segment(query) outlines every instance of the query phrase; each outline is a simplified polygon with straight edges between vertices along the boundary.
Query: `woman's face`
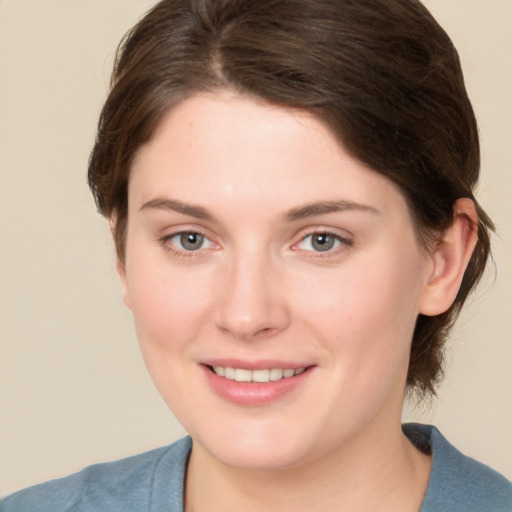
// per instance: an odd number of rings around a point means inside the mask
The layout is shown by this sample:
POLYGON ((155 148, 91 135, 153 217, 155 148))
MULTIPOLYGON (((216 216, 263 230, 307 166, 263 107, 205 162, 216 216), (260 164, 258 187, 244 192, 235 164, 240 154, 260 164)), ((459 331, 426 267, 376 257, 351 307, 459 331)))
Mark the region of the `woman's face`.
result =
POLYGON ((324 125, 307 113, 284 109, 237 96, 204 94, 185 100, 168 114, 151 142, 142 148, 134 161, 129 187, 129 213, 125 264, 120 266, 127 304, 132 310, 145 362, 164 400, 198 445, 219 461, 237 467, 260 469, 291 467, 347 447, 370 432, 382 434, 399 426, 412 334, 432 265, 419 247, 404 198, 390 181, 359 163, 342 148, 324 125))

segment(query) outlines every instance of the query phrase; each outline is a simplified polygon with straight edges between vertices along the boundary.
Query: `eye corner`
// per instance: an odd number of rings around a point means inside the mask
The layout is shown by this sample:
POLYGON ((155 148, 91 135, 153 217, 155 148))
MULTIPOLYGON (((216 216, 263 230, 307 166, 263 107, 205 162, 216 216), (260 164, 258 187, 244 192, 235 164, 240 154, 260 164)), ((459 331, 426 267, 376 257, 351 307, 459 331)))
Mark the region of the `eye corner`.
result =
POLYGON ((198 229, 189 228, 178 229, 159 238, 158 241, 165 251, 172 254, 177 257, 187 258, 201 256, 208 252, 218 250, 221 246, 205 233, 198 229))
POLYGON ((291 250, 295 252, 303 251, 305 253, 309 253, 308 257, 330 257, 337 256, 344 252, 353 246, 353 240, 347 237, 328 229, 317 229, 311 232, 307 232, 301 235, 298 241, 291 246, 291 250))

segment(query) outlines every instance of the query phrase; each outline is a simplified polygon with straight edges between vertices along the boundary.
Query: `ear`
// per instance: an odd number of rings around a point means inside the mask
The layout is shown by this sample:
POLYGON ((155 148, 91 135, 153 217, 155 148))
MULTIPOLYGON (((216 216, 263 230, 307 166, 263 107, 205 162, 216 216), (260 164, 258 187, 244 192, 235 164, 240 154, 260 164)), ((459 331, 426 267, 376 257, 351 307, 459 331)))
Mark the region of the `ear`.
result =
MULTIPOLYGON (((126 267, 125 262, 119 255, 117 252, 116 266, 117 270, 123 289, 123 299, 126 306, 131 309, 127 288, 126 267)), ((115 213, 112 213, 109 219, 110 230, 113 239, 116 240, 117 217, 115 213)))
POLYGON ((474 202, 468 198, 461 198, 453 205, 453 222, 442 235, 441 239, 436 242, 430 254, 431 261, 430 274, 420 299, 420 313, 429 316, 434 316, 445 312, 453 304, 461 284, 463 276, 476 244, 477 240, 477 227, 478 219, 474 202))
POLYGON ((131 305, 128 293, 127 281, 126 272, 125 262, 118 258, 117 259, 116 266, 117 270, 123 289, 123 299, 126 306, 131 310, 131 305))

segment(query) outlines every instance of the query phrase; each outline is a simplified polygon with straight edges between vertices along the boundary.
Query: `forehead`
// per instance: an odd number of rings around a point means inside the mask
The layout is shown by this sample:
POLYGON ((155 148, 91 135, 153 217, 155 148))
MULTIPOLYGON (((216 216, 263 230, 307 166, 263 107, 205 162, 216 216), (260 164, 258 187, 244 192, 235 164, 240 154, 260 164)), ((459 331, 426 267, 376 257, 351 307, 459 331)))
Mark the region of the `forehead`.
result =
POLYGON ((390 180, 363 165, 351 156, 324 123, 310 113, 277 106, 234 95, 224 94, 202 94, 187 99, 168 112, 149 143, 142 147, 134 160, 130 182, 130 203, 140 204, 165 194, 183 201, 221 208, 230 204, 240 209, 270 206, 283 210, 296 207, 297 203, 339 199, 366 204, 378 210, 385 209, 397 202, 404 203, 401 194, 390 180))

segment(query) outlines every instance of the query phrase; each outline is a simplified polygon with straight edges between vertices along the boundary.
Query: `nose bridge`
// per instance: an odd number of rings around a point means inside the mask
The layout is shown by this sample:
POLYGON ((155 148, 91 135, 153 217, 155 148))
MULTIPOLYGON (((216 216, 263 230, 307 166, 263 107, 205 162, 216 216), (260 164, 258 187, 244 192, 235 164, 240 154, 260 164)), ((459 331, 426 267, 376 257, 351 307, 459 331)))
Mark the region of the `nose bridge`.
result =
POLYGON ((261 249, 247 247, 234 252, 227 263, 227 268, 223 269, 222 282, 217 309, 217 322, 219 327, 237 338, 247 340, 264 334, 269 335, 281 331, 288 323, 289 319, 285 301, 279 286, 279 270, 271 254, 261 249))

